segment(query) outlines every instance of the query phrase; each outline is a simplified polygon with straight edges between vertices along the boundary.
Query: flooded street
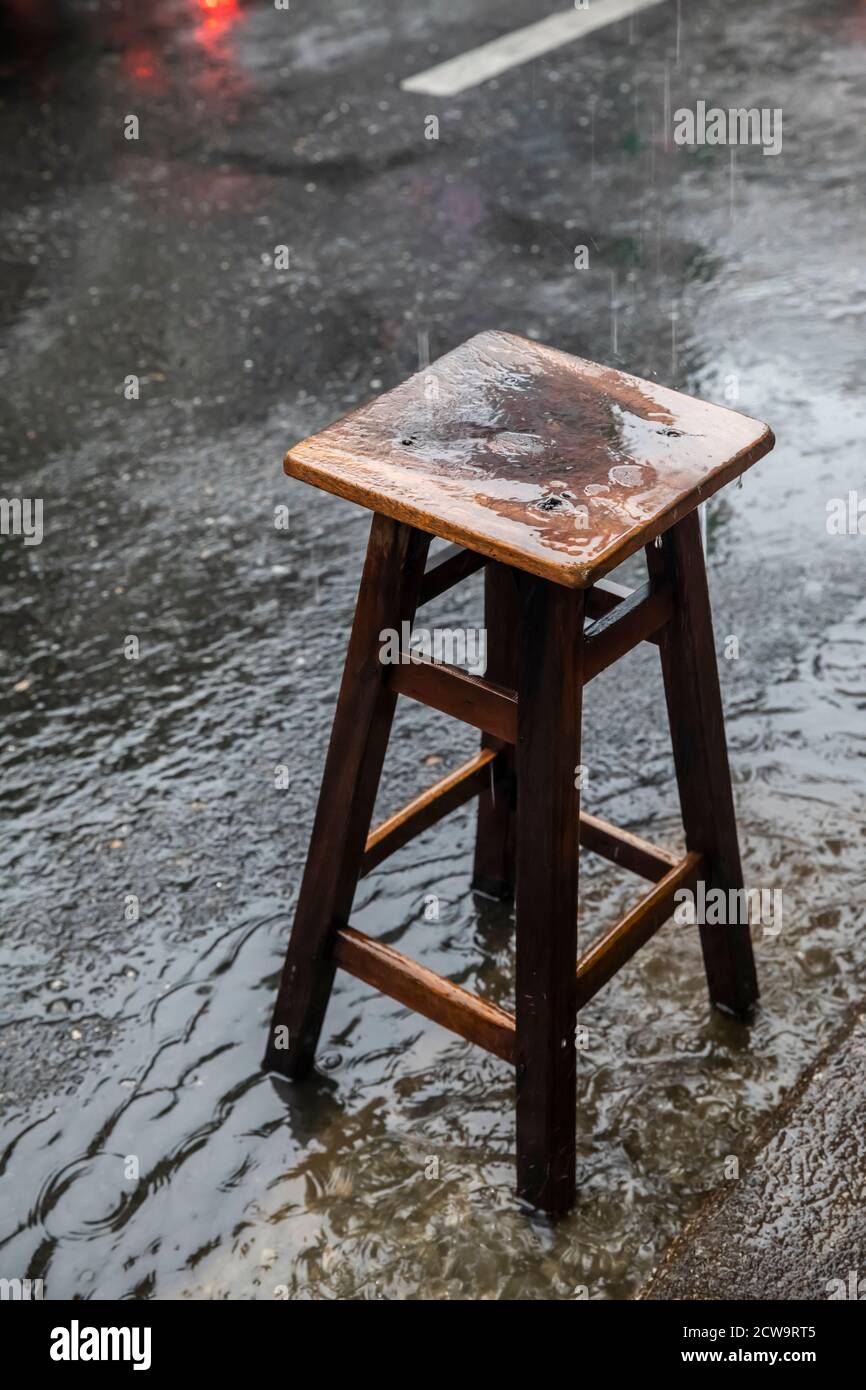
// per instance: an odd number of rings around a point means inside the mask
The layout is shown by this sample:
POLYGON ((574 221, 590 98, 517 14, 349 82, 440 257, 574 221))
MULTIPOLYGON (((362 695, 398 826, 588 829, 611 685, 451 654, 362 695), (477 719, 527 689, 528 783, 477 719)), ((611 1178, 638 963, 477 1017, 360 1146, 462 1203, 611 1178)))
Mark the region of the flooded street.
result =
MULTIPOLYGON (((864 991, 866 972, 866 537, 828 531, 828 505, 866 494, 862 195, 866 5, 850 0, 658 5, 450 98, 401 91, 402 79, 540 17, 530 0, 292 6, 222 0, 36 6, 28 28, 0 45, 0 492, 45 500, 42 544, 0 537, 0 1275, 43 1278, 46 1298, 275 1299, 628 1298, 864 991), (670 922, 579 1016, 588 1033, 578 1058, 578 1203, 554 1226, 515 1201, 512 1068, 339 973, 312 1080, 300 1086, 263 1074, 260 1063, 305 856, 371 515, 283 475, 286 448, 484 328, 506 329, 739 410, 773 425, 776 450, 706 507, 708 567, 746 885, 783 891, 783 922, 754 930, 762 1003, 748 1028, 709 1010, 697 930, 670 922), (675 145, 671 112, 703 98, 724 107, 773 107, 785 112, 782 152, 675 145)), ((470 892, 475 806, 466 806, 362 881, 351 923, 505 1009, 514 1005, 514 911, 470 892)), ((585 809, 677 851, 682 842, 657 651, 646 646, 588 688, 584 704, 585 809)), ((398 709, 377 821, 476 752, 477 733, 410 702, 398 709)), ((581 949, 641 895, 638 882, 588 853, 581 860, 581 949)), ((436 600, 436 621, 452 627, 481 621, 481 578, 436 600)))

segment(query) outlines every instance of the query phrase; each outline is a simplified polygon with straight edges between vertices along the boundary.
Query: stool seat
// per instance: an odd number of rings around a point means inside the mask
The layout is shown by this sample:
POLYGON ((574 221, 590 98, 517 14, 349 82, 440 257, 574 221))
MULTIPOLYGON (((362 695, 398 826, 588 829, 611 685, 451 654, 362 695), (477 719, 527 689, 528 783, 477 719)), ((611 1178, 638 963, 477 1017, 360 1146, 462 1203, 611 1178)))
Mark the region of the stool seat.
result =
POLYGON ((481 332, 395 388, 293 447, 283 463, 287 474, 492 558, 567 587, 586 588, 655 538, 771 450, 775 441, 769 426, 740 414, 506 332, 481 332))

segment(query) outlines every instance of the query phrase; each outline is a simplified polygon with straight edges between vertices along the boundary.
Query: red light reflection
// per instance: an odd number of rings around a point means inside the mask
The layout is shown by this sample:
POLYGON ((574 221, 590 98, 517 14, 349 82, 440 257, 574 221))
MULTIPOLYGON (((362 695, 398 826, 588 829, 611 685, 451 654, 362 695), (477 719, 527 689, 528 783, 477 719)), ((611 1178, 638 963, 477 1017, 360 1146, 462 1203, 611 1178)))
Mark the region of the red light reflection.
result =
POLYGON ((241 17, 240 0, 196 0, 196 4, 201 16, 201 21, 196 31, 196 36, 205 47, 210 47, 227 33, 241 17))

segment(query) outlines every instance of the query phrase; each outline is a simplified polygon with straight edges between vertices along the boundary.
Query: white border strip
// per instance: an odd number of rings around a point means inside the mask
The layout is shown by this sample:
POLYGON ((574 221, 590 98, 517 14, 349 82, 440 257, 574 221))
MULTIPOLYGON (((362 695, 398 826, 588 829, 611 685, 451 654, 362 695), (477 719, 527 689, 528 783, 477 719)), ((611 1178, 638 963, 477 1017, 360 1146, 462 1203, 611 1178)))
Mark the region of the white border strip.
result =
POLYGON ((662 0, 589 0, 587 8, 557 14, 517 30, 402 81, 401 88, 406 91, 432 94, 438 96, 453 96, 575 39, 662 2, 662 0))

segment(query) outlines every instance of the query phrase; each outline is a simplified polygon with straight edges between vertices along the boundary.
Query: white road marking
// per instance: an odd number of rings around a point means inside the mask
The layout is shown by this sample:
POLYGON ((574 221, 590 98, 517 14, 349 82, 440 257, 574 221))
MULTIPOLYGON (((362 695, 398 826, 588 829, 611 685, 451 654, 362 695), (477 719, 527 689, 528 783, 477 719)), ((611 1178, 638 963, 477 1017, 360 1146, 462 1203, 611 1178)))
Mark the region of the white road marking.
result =
POLYGON ((402 81, 401 88, 406 91, 426 93, 438 96, 452 96, 604 26, 626 18, 640 11, 663 2, 661 0, 589 0, 588 8, 559 13, 508 34, 402 81))

